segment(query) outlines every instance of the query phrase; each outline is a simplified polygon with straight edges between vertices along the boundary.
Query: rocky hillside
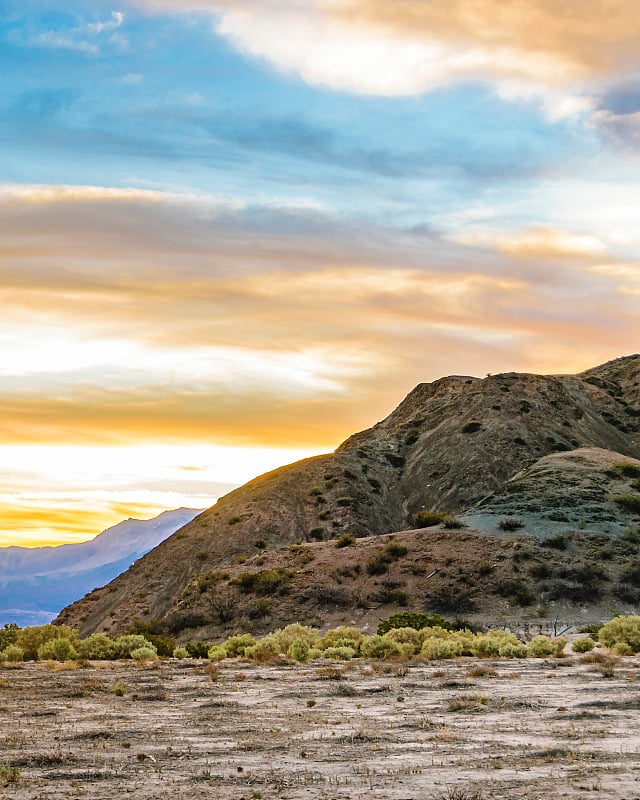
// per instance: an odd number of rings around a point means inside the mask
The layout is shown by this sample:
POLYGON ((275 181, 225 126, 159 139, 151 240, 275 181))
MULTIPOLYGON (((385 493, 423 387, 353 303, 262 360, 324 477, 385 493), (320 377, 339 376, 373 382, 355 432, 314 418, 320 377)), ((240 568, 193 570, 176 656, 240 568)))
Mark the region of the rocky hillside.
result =
POLYGON ((509 373, 481 379, 457 375, 417 386, 388 417, 370 429, 352 436, 333 453, 302 461, 261 476, 223 498, 108 585, 65 610, 59 620, 80 627, 83 633, 124 628, 135 618, 163 620, 175 612, 194 579, 223 567, 245 562, 298 541, 320 542, 347 532, 359 538, 409 528, 416 512, 423 508, 454 512, 469 510, 491 517, 488 503, 497 498, 507 481, 546 457, 592 447, 613 453, 613 459, 640 458, 640 355, 619 359, 576 376, 545 376, 509 373))

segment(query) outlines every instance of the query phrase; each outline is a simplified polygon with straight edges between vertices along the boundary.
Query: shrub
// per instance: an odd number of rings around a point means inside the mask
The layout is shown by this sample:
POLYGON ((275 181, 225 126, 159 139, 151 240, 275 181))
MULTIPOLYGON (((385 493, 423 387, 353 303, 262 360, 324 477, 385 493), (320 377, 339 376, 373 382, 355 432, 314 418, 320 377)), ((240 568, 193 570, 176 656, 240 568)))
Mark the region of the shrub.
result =
POLYGON ((24 659, 25 654, 24 649, 15 644, 9 644, 1 654, 0 652, 0 660, 12 663, 22 662, 24 659))
POLYGON ((24 660, 36 660, 38 657, 38 649, 44 644, 52 639, 59 638, 67 638, 75 647, 78 637, 78 631, 65 625, 58 626, 50 624, 39 626, 34 626, 25 628, 19 631, 16 644, 24 650, 24 660))
POLYGON ((421 612, 401 612, 391 616, 386 620, 378 624, 377 634, 382 635, 395 628, 403 628, 407 627, 419 630, 429 627, 438 626, 443 629, 448 630, 452 630, 456 627, 439 615, 431 615, 421 612))
POLYGON ((0 629, 0 651, 4 650, 8 645, 16 643, 20 629, 16 623, 5 623, 2 629, 0 629))
POLYGON ((633 462, 621 462, 615 466, 614 470, 624 477, 633 478, 640 478, 640 464, 633 462))
POLYGON ((359 629, 355 627, 345 626, 340 626, 330 630, 321 638, 317 640, 316 647, 323 651, 330 647, 341 646, 347 646, 352 647, 358 654, 362 643, 366 637, 364 633, 359 629))
POLYGON ((263 595, 275 594, 277 592, 283 593, 292 577, 292 573, 288 570, 281 568, 274 568, 274 569, 251 573, 243 573, 238 576, 234 582, 239 587, 241 592, 246 593, 252 592, 263 595))
POLYGON ((573 642, 572 647, 573 652, 580 653, 585 653, 591 651, 595 646, 595 641, 590 637, 584 637, 573 642))
POLYGON ((349 660, 357 654, 355 649, 346 645, 339 646, 334 646, 326 648, 322 653, 322 657, 333 660, 349 660))
POLYGON ((384 634, 389 639, 395 642, 402 647, 404 653, 409 655, 418 653, 421 648, 423 641, 418 630, 412 627, 403 627, 401 628, 393 628, 384 634))
POLYGON ((506 641, 500 645, 498 653, 499 656, 505 658, 525 658, 527 655, 527 646, 521 642, 516 642, 506 641))
POLYGON ((606 646, 612 648, 619 642, 623 642, 630 646, 634 653, 640 651, 640 616, 618 616, 601 627, 598 634, 599 640, 606 646))
POLYGON ((189 656, 188 652, 186 648, 182 646, 178 646, 174 648, 173 657, 177 659, 185 659, 189 656))
POLYGON ((147 639, 142 634, 126 634, 117 638, 114 643, 114 658, 133 658, 132 651, 149 646, 156 652, 155 647, 149 643, 147 639))
POLYGON ((473 433, 479 431, 482 427, 481 423, 476 421, 471 421, 463 426, 462 431, 464 433, 473 433))
POLYGON ((420 653, 424 658, 431 660, 437 660, 453 658, 462 654, 462 644, 452 639, 445 639, 434 637, 425 640, 422 646, 420 653))
POLYGON ((439 591, 426 595, 424 601, 426 607, 435 611, 451 614, 457 614, 476 611, 477 605, 469 592, 453 587, 445 587, 439 591))
POLYGON ((512 532, 516 530, 520 529, 524 527, 524 523, 522 519, 514 517, 506 517, 499 522, 499 528, 506 532, 512 532))
POLYGON ((613 501, 622 508, 633 513, 640 513, 640 495, 618 495, 613 497, 613 501))
POLYGON ((76 647, 78 655, 81 659, 102 660, 108 660, 114 658, 114 642, 110 637, 102 633, 94 633, 86 639, 79 641, 76 647))
POLYGON ((131 657, 137 661, 153 660, 157 659, 157 652, 155 647, 149 641, 146 645, 136 648, 131 651, 131 657))
POLYGON ((212 645, 207 652, 207 656, 210 661, 214 662, 221 661, 227 658, 227 653, 226 648, 222 645, 212 645))
POLYGON ((401 649, 397 643, 383 636, 374 635, 365 639, 360 648, 362 656, 366 658, 385 658, 401 654, 401 649))
POLYGON ((625 656, 632 655, 634 652, 633 648, 627 643, 623 641, 615 643, 612 649, 612 653, 617 656, 625 656))
POLYGON ((541 541, 540 546, 542 547, 564 551, 567 549, 567 537, 561 533, 556 535, 548 538, 541 541))
POLYGON ((389 564, 391 560, 383 551, 379 551, 371 556, 367 562, 366 567, 368 575, 381 575, 387 572, 389 564))
POLYGON ((259 641, 252 647, 246 650, 245 657, 252 659, 257 663, 268 663, 277 659, 280 655, 280 651, 276 643, 267 636, 263 639, 259 641))
POLYGON ((308 661, 310 648, 308 642, 301 638, 295 638, 289 647, 287 653, 288 656, 298 662, 304 662, 308 661))
POLYGON ((195 642, 197 643, 187 642, 185 645, 186 650, 191 658, 196 659, 203 658, 203 659, 208 657, 208 645, 201 641, 195 642))
POLYGON ((167 636, 160 634, 152 634, 148 633, 144 634, 146 639, 155 649, 158 656, 165 657, 171 657, 175 648, 175 642, 167 636))
POLYGON ((424 528, 431 527, 442 524, 449 518, 449 514, 445 512, 440 512, 424 509, 422 509, 413 515, 413 523, 418 528, 424 528))
POLYGON ((400 543, 393 541, 389 541, 386 545, 384 549, 385 554, 392 560, 396 560, 405 556, 408 552, 408 548, 400 543))
POLYGON ((224 643, 224 647, 226 651, 227 656, 231 658, 245 655, 247 648, 254 646, 256 643, 256 639, 250 634, 246 633, 244 634, 236 635, 228 638, 224 643))
POLYGON ((566 640, 562 636, 552 640, 545 636, 540 635, 533 638, 527 646, 527 652, 530 657, 539 658, 561 653, 566 645, 566 640))
POLYGON ((38 648, 38 659, 43 660, 50 659, 60 661, 74 660, 78 657, 78 653, 72 643, 66 638, 55 638, 49 640, 38 648))
POLYGON ((352 535, 345 533, 338 538, 336 542, 336 548, 343 548, 352 545, 356 540, 352 535))

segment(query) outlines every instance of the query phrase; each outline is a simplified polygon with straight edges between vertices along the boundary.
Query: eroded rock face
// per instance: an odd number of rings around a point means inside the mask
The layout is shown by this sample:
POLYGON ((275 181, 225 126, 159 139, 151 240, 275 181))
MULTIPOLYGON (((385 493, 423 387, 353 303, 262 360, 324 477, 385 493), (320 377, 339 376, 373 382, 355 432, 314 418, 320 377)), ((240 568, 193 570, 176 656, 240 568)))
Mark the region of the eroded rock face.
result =
POLYGON ((555 454, 595 448, 630 458, 640 458, 640 356, 635 355, 610 362, 576 376, 549 376, 509 373, 480 379, 466 376, 453 376, 417 386, 387 418, 371 428, 350 437, 334 453, 298 462, 257 478, 223 498, 108 585, 66 609, 58 620, 80 627, 83 634, 102 629, 121 630, 135 618, 164 619, 178 603, 184 590, 198 574, 300 541, 326 539, 348 532, 358 537, 410 528, 414 514, 421 508, 458 512, 470 509, 489 496, 500 497, 500 488, 517 474, 539 461, 540 466, 524 479, 534 491, 548 464, 539 460, 555 454))

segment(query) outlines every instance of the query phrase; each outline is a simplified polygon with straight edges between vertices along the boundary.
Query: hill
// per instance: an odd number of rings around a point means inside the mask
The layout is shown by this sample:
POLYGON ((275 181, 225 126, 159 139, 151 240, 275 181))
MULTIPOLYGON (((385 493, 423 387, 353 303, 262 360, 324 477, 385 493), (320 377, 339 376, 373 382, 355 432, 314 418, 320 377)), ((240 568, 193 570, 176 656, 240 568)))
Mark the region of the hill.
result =
MULTIPOLYGON (((209 611, 209 620, 190 618, 181 604, 194 581, 223 567, 231 569, 296 543, 329 540, 346 533, 362 538, 408 529, 420 508, 459 513, 486 519, 504 513, 504 488, 511 479, 539 462, 543 471, 546 457, 577 451, 608 451, 612 465, 640 457, 640 355, 615 360, 575 376, 547 376, 510 373, 480 378, 453 376, 417 386, 384 421, 349 438, 333 453, 301 461, 259 477, 226 496, 140 560, 115 581, 65 610, 58 620, 80 627, 83 634, 98 630, 122 630, 135 618, 172 626, 174 634, 187 635, 190 629, 208 622, 212 631, 218 623, 215 610, 209 611)), ((535 470, 512 485, 530 482, 533 495, 540 492, 535 470)), ((529 508, 536 501, 526 491, 521 497, 521 511, 542 514, 529 508)), ((423 588, 407 591, 410 607, 422 602, 423 588)), ((608 535, 604 520, 593 520, 599 523, 595 533, 608 535)), ((458 545, 451 543, 451 559, 458 545)), ((558 468, 553 481, 564 472, 558 468)))
POLYGON ((28 548, 15 546, 0 548, 0 619, 2 623, 15 622, 21 625, 41 624, 54 618, 63 607, 81 597, 87 592, 108 582, 128 568, 131 564, 199 514, 199 510, 182 508, 165 512, 150 520, 129 519, 109 528, 87 542, 49 547, 28 548))

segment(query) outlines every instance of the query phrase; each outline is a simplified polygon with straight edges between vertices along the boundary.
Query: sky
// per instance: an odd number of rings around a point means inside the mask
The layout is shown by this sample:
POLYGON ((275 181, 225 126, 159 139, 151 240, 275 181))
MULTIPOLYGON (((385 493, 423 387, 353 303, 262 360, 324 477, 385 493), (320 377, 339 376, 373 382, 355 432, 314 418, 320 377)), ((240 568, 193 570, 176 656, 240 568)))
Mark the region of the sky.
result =
POLYGON ((346 437, 386 416, 415 384, 451 374, 482 375, 504 371, 575 372, 640 349, 640 21, 636 0, 219 0, 65 0, 0 0, 0 545, 78 542, 129 516, 147 517, 177 506, 203 507, 257 474, 306 456, 332 450, 346 437))

